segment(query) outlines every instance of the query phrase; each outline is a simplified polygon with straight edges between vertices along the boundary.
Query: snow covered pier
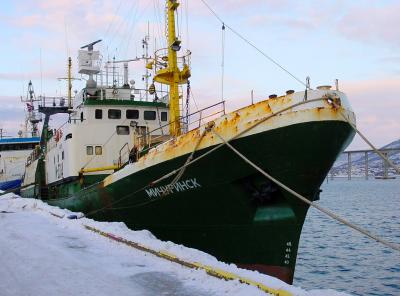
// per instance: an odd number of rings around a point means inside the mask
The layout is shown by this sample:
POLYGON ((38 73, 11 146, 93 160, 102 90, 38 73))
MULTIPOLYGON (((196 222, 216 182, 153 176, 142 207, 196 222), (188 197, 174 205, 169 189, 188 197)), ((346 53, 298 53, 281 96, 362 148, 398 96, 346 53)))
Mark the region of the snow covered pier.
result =
POLYGON ((159 241, 148 231, 131 231, 122 223, 112 223, 98 222, 85 218, 71 220, 66 218, 74 213, 50 206, 38 200, 23 199, 11 194, 0 196, 0 296, 39 295, 94 295, 98 296, 105 295, 180 295, 269 295, 256 286, 244 283, 237 279, 227 281, 211 275, 204 268, 192 269, 176 263, 110 239, 88 230, 88 228, 99 229, 104 233, 111 233, 115 236, 133 242, 140 242, 140 245, 165 254, 172 254, 185 262, 199 262, 203 265, 242 278, 249 279, 284 295, 347 295, 331 290, 318 290, 308 291, 288 285, 280 280, 255 272, 241 269, 218 261, 213 257, 205 253, 168 242, 159 241))

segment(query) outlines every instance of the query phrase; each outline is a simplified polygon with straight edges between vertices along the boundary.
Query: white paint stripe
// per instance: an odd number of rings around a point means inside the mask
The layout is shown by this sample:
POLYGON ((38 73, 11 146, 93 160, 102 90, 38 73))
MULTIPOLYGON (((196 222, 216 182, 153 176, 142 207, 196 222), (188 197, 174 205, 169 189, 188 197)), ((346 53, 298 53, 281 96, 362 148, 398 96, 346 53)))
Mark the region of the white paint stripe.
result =
MULTIPOLYGON (((225 139, 230 139, 256 122, 271 114, 271 110, 275 113, 281 110, 304 100, 304 92, 297 93, 276 99, 263 101, 246 107, 230 113, 215 120, 215 128, 225 139), (231 122, 236 117, 238 118, 234 126, 231 123, 229 128, 224 128, 224 120, 231 122)), ((338 112, 332 112, 332 107, 325 100, 302 105, 292 109, 272 118, 250 130, 237 138, 240 138, 275 129, 296 124, 319 121, 340 121, 345 122, 338 112)), ((206 127, 203 126, 179 137, 181 148, 171 148, 175 141, 171 140, 162 144, 148 152, 146 156, 142 157, 138 162, 130 164, 121 170, 107 177, 104 182, 105 187, 129 175, 171 159, 190 153, 194 148, 195 143, 192 138, 197 134, 201 134, 206 127)), ((308 100, 315 99, 324 95, 329 94, 340 95, 341 103, 344 109, 343 113, 349 118, 351 122, 355 123, 355 116, 350 106, 346 97, 343 93, 335 91, 318 91, 308 91, 308 100)), ((210 134, 206 134, 198 149, 199 150, 220 144, 222 142, 210 134)))

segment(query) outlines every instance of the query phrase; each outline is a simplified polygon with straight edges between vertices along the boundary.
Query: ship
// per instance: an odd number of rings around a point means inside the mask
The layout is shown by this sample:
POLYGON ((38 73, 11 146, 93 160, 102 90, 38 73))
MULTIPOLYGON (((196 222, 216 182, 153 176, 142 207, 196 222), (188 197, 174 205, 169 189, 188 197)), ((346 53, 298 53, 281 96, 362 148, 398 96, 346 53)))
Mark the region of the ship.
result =
POLYGON ((0 129, 0 190, 4 191, 17 189, 21 186, 23 175, 25 171, 25 165, 28 157, 31 153, 39 145, 39 133, 38 125, 41 120, 41 115, 34 108, 34 103, 36 100, 32 82, 30 81, 28 85, 28 91, 26 97, 21 97, 21 101, 25 104, 26 109, 25 116, 24 128, 18 131, 18 136, 6 136, 2 129, 0 129))
MULTIPOLYGON (((225 262, 274 276, 292 284, 301 231, 309 206, 252 168, 227 146, 227 142, 268 174, 312 201, 319 200, 320 187, 337 157, 354 138, 355 115, 345 94, 336 87, 324 86, 297 91, 289 90, 282 96, 272 95, 261 101, 227 113, 223 101, 192 113, 184 112, 183 85, 188 89, 191 72, 189 51, 181 53, 181 42, 175 34, 175 14, 179 3, 175 0, 166 0, 167 26, 167 48, 157 50, 152 58, 147 55, 127 61, 108 61, 105 65, 105 73, 100 69, 99 52, 94 47, 100 40, 82 47, 78 52, 79 73, 88 76, 86 87, 72 99, 70 82, 67 106, 41 104, 39 111, 45 114, 39 152, 32 156, 26 167, 21 196, 41 199, 51 205, 84 213, 88 217, 103 221, 121 221, 134 230, 148 229, 158 238, 202 250, 225 262), (144 62, 146 87, 141 90, 128 78, 128 62, 144 62), (69 120, 56 130, 49 128, 49 117, 61 113, 68 114, 69 120), (114 71, 119 62, 124 66, 121 80, 114 71), (153 82, 148 83, 149 71, 153 73, 153 82)), ((144 38, 142 48, 147 48, 148 38, 144 38)))

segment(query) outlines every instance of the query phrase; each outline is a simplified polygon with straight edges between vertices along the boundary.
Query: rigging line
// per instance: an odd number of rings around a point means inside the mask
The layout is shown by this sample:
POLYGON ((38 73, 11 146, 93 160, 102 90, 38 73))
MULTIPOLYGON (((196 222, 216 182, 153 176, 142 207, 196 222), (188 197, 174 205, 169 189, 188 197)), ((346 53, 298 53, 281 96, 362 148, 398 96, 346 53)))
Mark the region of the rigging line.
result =
POLYGON ((188 49, 190 48, 189 39, 189 19, 188 15, 189 11, 188 4, 188 0, 186 0, 184 1, 185 11, 186 29, 186 48, 188 49))
POLYGON ((182 36, 183 33, 181 31, 183 20, 182 5, 179 5, 178 9, 177 10, 177 20, 176 24, 178 28, 177 29, 178 33, 178 37, 181 41, 183 39, 182 36))
MULTIPOLYGON (((163 11, 159 0, 154 0, 155 2, 155 14, 157 19, 157 23, 156 28, 157 26, 158 35, 157 37, 160 43, 160 47, 166 47, 166 45, 165 41, 163 37, 164 36, 163 32, 163 28, 162 26, 163 22, 162 18, 161 11, 163 11)), ((154 52, 156 49, 156 44, 154 44, 153 46, 154 52)))
MULTIPOLYGON (((134 15, 132 19, 132 23, 130 29, 130 35, 128 39, 127 45, 124 53, 127 58, 129 58, 128 55, 130 45, 131 41, 133 38, 135 33, 135 29, 134 29, 136 21, 135 19, 137 18, 139 9, 136 6, 136 10, 134 15)), ((137 53, 136 56, 137 58, 137 53)))
POLYGON ((247 39, 242 35, 230 26, 224 22, 214 10, 209 6, 205 0, 201 0, 201 1, 215 17, 231 31, 238 37, 253 48, 263 56, 282 70, 294 79, 301 84, 306 87, 310 87, 307 84, 297 77, 271 57, 264 52, 260 49, 253 43, 247 39))
POLYGON ((199 109, 199 108, 196 101, 194 95, 192 87, 190 90, 191 97, 195 105, 196 111, 200 110, 199 109))
POLYGON ((158 4, 158 7, 157 12, 159 16, 160 21, 159 23, 161 35, 160 36, 160 41, 163 47, 166 48, 168 47, 168 30, 167 25, 168 17, 167 19, 168 14, 166 10, 163 14, 162 12, 168 8, 164 7, 163 3, 161 1, 163 0, 157 0, 158 4))
POLYGON ((177 33, 176 36, 179 39, 181 39, 179 28, 180 28, 179 22, 180 22, 179 12, 179 8, 177 9, 176 10, 175 16, 176 15, 175 29, 177 33))
POLYGON ((70 52, 68 40, 68 30, 65 15, 64 17, 64 22, 65 36, 65 40, 66 52, 68 58, 70 56, 70 52))
MULTIPOLYGON (((153 7, 155 19, 155 23, 157 23, 153 26, 156 27, 157 37, 161 44, 161 47, 164 47, 163 40, 162 36, 163 36, 161 25, 162 22, 160 14, 161 9, 160 5, 159 0, 153 0, 153 7)), ((153 46, 154 50, 156 46, 156 44, 155 43, 153 46)))
POLYGON ((108 34, 109 33, 115 19, 116 15, 117 15, 122 4, 123 0, 120 0, 119 5, 118 4, 117 8, 112 17, 112 19, 108 26, 105 34, 104 37, 107 38, 108 34))
POLYGON ((158 18, 158 19, 159 39, 161 47, 166 48, 167 46, 167 39, 164 37, 167 36, 167 31, 165 25, 166 22, 163 21, 163 16, 161 12, 163 11, 163 8, 161 3, 160 0, 157 0, 157 4, 158 6, 156 10, 156 11, 158 18), (164 28, 163 26, 164 24, 164 28))
MULTIPOLYGON (((163 192, 163 196, 165 196, 171 193, 172 193, 172 188, 181 178, 186 170, 187 166, 182 166, 182 167, 171 182, 171 183, 166 186, 167 189, 163 192)), ((193 150, 185 162, 185 165, 186 165, 192 160, 194 155, 198 148, 200 144, 207 132, 209 132, 212 126, 211 123, 210 125, 206 127, 200 137, 196 143, 194 148, 193 150)))
MULTIPOLYGON (((122 49, 124 46, 123 45, 124 42, 129 42, 130 30, 131 26, 135 23, 135 20, 133 16, 134 14, 134 9, 138 7, 134 4, 136 4, 136 2, 132 2, 132 4, 126 16, 126 24, 124 27, 123 34, 121 35, 121 39, 118 48, 120 48, 121 49, 121 53, 123 52, 122 49)), ((124 52, 126 53, 126 49, 124 52)), ((125 25, 125 20, 124 23, 125 25)))
POLYGON ((222 47, 221 49, 222 51, 221 56, 222 54, 221 69, 221 101, 225 100, 224 99, 224 79, 225 55, 225 25, 223 22, 222 27, 222 37, 221 35, 222 41, 222 47))
MULTIPOLYGON (((130 26, 131 19, 130 17, 132 13, 136 3, 134 2, 132 2, 130 7, 126 10, 126 14, 125 14, 120 26, 121 30, 121 33, 119 43, 117 47, 117 48, 122 49, 123 42, 127 40, 127 39, 126 35, 130 33, 127 32, 130 26)), ((122 55, 122 51, 121 49, 121 53, 122 55)))
MULTIPOLYGON (((126 15, 122 15, 121 18, 120 22, 117 22, 116 30, 115 31, 112 35, 111 39, 109 40, 109 44, 112 44, 115 38, 117 38, 118 40, 119 33, 122 25, 125 23, 126 19, 126 15)), ((129 10, 130 9, 126 10, 129 11, 129 10)))
MULTIPOLYGON (((173 170, 134 192, 123 197, 113 203, 113 205, 119 204, 119 203, 128 198, 133 196, 141 191, 158 183, 176 174, 182 169, 187 167, 197 162, 225 145, 225 143, 220 143, 197 157, 186 163, 182 166, 178 168, 173 170)), ((282 109, 263 118, 251 126, 245 129, 234 136, 228 141, 231 141, 239 137, 263 123, 270 119, 294 108, 298 106, 305 105, 314 102, 323 101, 326 99, 320 98, 316 98, 318 99, 313 99, 296 103, 292 105, 282 109)), ((109 208, 107 205, 102 208, 98 209, 91 212, 98 212, 109 208)), ((151 203, 160 200, 158 199, 155 199, 145 202, 145 204, 151 203)), ((137 205, 132 205, 134 206, 124 207, 125 208, 130 208, 137 207, 137 205)), ((103 181, 101 181, 88 187, 94 186, 99 184, 103 181)), ((110 209, 118 209, 113 207, 110 209)), ((139 204, 143 206, 143 203, 139 204)))
POLYGON ((40 94, 42 97, 43 93, 43 72, 42 65, 43 67, 42 62, 42 48, 40 48, 40 73, 41 89, 41 94, 40 94))
POLYGON ((270 175, 241 153, 222 137, 219 133, 212 129, 212 132, 226 145, 243 160, 267 178, 272 181, 278 185, 286 191, 290 193, 302 201, 310 206, 315 208, 333 219, 355 230, 376 241, 381 243, 386 246, 396 251, 400 251, 400 245, 387 241, 380 237, 373 234, 359 226, 348 221, 329 210, 311 201, 305 197, 295 191, 270 175))
MULTIPOLYGON (((359 135, 381 158, 399 174, 400 174, 400 168, 396 165, 387 157, 374 146, 366 137, 343 113, 344 112, 340 112, 340 114, 345 121, 349 123, 349 124, 355 131, 355 132, 359 134, 359 135)), ((334 102, 332 100, 332 104, 336 107, 334 108, 339 108, 340 106, 334 102)))
MULTIPOLYGON (((147 4, 145 8, 139 14, 139 6, 136 6, 136 10, 135 11, 134 16, 132 19, 131 27, 130 30, 131 32, 128 38, 127 46, 123 52, 123 54, 127 56, 129 51, 129 47, 135 33, 136 33, 134 29, 135 25, 135 23, 138 23, 143 16, 147 10, 150 2, 147 2, 147 4)), ((138 56, 137 51, 137 47, 136 50, 136 57, 138 56)), ((121 38, 121 44, 119 45, 122 45, 123 38, 122 40, 121 38)), ((127 29, 129 27, 129 23, 128 22, 128 26, 127 29)), ((129 34, 129 31, 125 33, 129 34)), ((131 13, 133 10, 132 8, 131 13)), ((122 53, 122 48, 121 51, 122 53)))

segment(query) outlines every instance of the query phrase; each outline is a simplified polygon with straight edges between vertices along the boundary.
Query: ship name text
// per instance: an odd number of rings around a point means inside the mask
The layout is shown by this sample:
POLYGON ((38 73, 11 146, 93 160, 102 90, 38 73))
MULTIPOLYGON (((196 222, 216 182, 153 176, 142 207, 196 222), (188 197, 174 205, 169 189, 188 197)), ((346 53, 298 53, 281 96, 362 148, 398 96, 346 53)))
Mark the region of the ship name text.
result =
POLYGON ((191 179, 179 181, 174 184, 170 184, 165 186, 161 186, 147 189, 145 190, 148 196, 148 197, 152 198, 156 197, 160 197, 167 194, 171 194, 175 192, 181 192, 192 189, 201 187, 201 186, 197 181, 195 177, 191 179))

